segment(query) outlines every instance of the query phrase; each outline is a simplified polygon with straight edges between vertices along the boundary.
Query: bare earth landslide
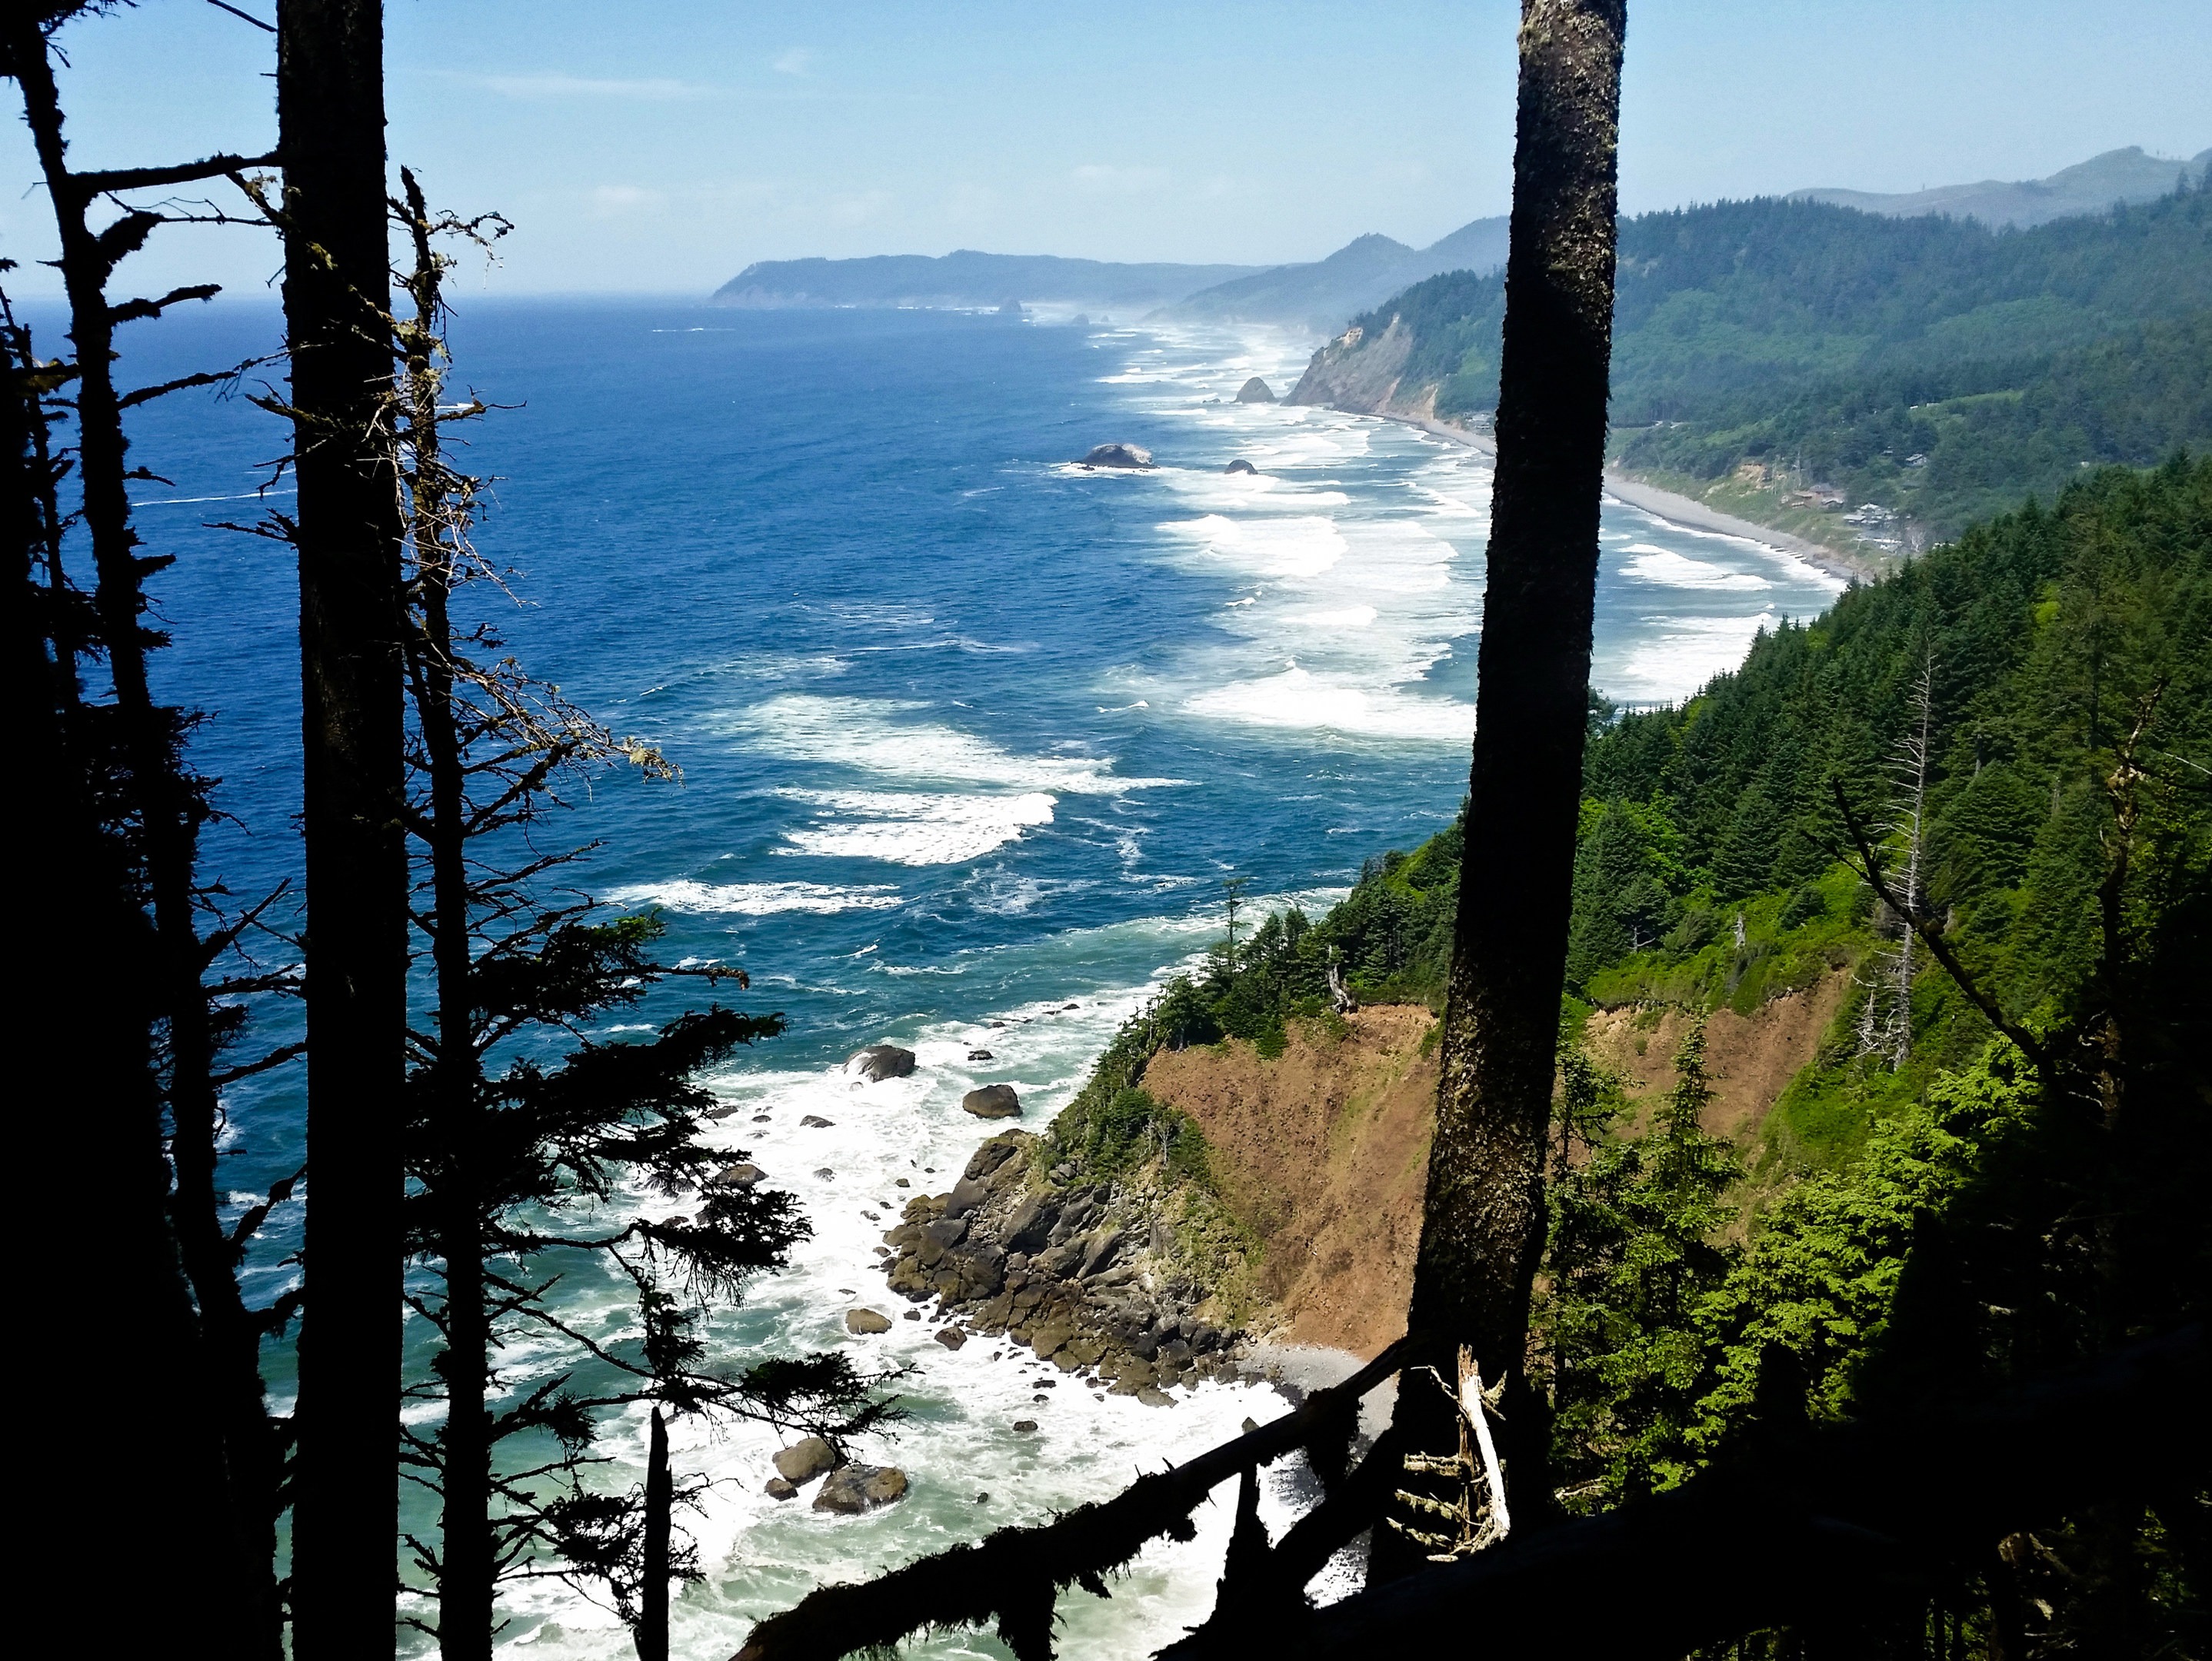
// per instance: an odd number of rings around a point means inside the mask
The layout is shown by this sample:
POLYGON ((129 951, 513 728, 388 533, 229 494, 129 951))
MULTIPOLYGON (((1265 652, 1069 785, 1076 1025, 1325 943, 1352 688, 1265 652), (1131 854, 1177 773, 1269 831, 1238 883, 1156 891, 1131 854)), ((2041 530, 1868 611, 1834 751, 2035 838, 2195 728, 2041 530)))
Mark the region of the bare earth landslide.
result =
MULTIPOLYGON (((918 1305, 935 1299, 939 1342, 957 1349, 970 1333, 1006 1337, 1096 1386, 1164 1406, 1173 1388, 1221 1376, 1274 1376, 1271 1355, 1325 1349, 1367 1359, 1403 1332, 1419 1234, 1438 1074, 1425 1007, 1381 1005, 1354 1011, 1334 1036, 1319 1023, 1294 1023, 1283 1054, 1267 1060, 1243 1041, 1155 1054, 1142 1087, 1200 1126, 1223 1203, 1256 1246, 1252 1269, 1263 1307, 1232 1322, 1177 1248, 1176 1197, 1148 1184, 1091 1181, 1070 1165, 1036 1168, 1048 1143, 1012 1129, 982 1143, 951 1192, 913 1199, 881 1248, 890 1289, 918 1305)), ((1705 1128, 1746 1145, 1793 1077, 1813 1061, 1848 987, 1840 971, 1744 1015, 1723 1007, 1707 1019, 1707 1064, 1716 1089, 1705 1128)), ((1594 1013, 1585 1038, 1600 1059, 1628 1076, 1633 1129, 1674 1082, 1673 1058, 1690 1018, 1680 1009, 1630 1008, 1594 1013)))

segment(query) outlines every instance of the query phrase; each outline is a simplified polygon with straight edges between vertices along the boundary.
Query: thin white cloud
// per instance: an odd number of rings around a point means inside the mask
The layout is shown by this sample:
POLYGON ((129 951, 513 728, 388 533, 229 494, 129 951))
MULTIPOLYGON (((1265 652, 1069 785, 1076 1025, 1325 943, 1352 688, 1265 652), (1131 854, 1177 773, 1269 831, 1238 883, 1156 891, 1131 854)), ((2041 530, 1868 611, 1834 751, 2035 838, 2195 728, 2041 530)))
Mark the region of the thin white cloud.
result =
POLYGON ((717 89, 708 86, 667 78, 628 79, 580 77, 556 72, 520 75, 498 75, 473 77, 480 85, 501 96, 520 99, 574 99, 578 98, 668 101, 687 100, 714 96, 717 89))
POLYGON ((772 66, 778 73, 796 76, 806 74, 814 60, 815 53, 809 48, 799 46, 787 50, 774 59, 772 66))

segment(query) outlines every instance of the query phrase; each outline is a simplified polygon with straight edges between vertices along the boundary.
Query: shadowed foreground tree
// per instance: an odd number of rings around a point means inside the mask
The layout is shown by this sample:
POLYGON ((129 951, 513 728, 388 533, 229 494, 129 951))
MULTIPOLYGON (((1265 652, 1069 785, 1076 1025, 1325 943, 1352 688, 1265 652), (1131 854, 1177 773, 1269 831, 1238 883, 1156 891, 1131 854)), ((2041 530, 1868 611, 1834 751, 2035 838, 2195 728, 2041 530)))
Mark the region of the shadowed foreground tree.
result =
POLYGON ((672 1512, 699 1491, 671 1470, 666 1416, 725 1412, 844 1440, 898 1416, 841 1354, 763 1362, 739 1374, 711 1369, 699 1329, 710 1301, 726 1306, 810 1231, 790 1195, 715 1177, 744 1152, 709 1150, 702 1137, 717 1101, 696 1077, 738 1047, 782 1032, 783 1018, 714 1009, 678 1015, 647 1042, 600 1042, 590 1030, 641 1002, 672 972, 747 985, 737 970, 667 971, 652 961, 657 918, 594 922, 590 900, 548 890, 558 870, 586 852, 540 852, 532 834, 562 806, 560 791, 624 758, 663 782, 675 772, 651 747, 613 735, 518 666, 487 621, 462 621, 457 606, 505 588, 471 543, 478 482, 448 465, 441 427, 483 413, 480 401, 446 405, 442 239, 487 244, 507 229, 502 218, 433 215, 412 173, 402 169, 404 195, 389 204, 414 257, 397 277, 413 312, 388 321, 404 373, 389 430, 408 508, 406 669, 413 712, 407 826, 420 851, 414 923, 428 946, 436 1003, 413 1033, 405 1125, 407 1253, 422 1266, 408 1300, 441 1340, 430 1371, 408 1393, 443 1409, 434 1433, 404 1430, 403 1468, 441 1501, 437 1537, 408 1537, 438 1617, 409 1622, 434 1632, 447 1661, 489 1661, 498 1630, 495 1597, 503 1580, 556 1573, 601 1584, 637 1633, 641 1656, 666 1661, 669 1581, 698 1575, 691 1552, 675 1537, 672 1512), (641 1491, 621 1493, 591 1482, 607 1415, 648 1408, 647 1476, 641 1491), (585 1334, 549 1294, 578 1275, 628 1287, 635 1325, 613 1336, 585 1334), (686 1215, 665 1215, 670 1200, 696 1193, 686 1215))
MULTIPOLYGON (((1523 1373, 1532 1282, 1545 1240, 1544 1179, 1580 798, 1607 409, 1613 284, 1619 88, 1626 11, 1623 0, 1524 0, 1510 244, 1475 736, 1432 1149, 1408 1322, 1427 1338, 1418 1361, 1446 1372, 1457 1345, 1471 1347, 1482 1379, 1504 1385, 1501 1455, 1524 1523, 1550 1508, 1543 1405, 1523 1373)), ((1449 1400, 1436 1391, 1401 1390, 1391 1428, 1402 1452, 1450 1457, 1461 1431, 1449 1400)), ((1421 1555, 1401 1531, 1376 1531, 1370 1577, 1405 1573, 1421 1555)))
POLYGON ((380 0, 279 0, 276 91, 284 192, 281 215, 298 517, 287 526, 299 558, 304 754, 309 1177, 304 1259, 312 1305, 301 1325, 293 1578, 296 1654, 304 1661, 388 1655, 393 1613, 397 1490, 392 1450, 402 1379, 400 1105, 405 1071, 408 873, 402 826, 404 752, 400 492, 388 429, 393 377, 386 296, 388 269, 380 0))
MULTIPOLYGON (((159 1349, 165 1335, 178 1346, 160 1369, 195 1423, 172 1432, 187 1447, 208 1425, 210 1492, 189 1526, 191 1551, 227 1591, 216 1628, 239 1653, 271 1658, 281 1652, 281 1622, 273 1561, 283 1460, 282 1431, 267 1409, 259 1365, 261 1343, 288 1323, 296 1299, 249 1309, 236 1279, 246 1246, 289 1183, 235 1220, 217 1170, 224 1085, 291 1058, 295 1047, 226 1069, 222 1053, 242 1032, 248 996, 273 984, 258 973, 215 973, 262 907, 226 918, 197 869, 211 782, 192 771, 185 748, 197 715, 159 701, 149 662, 167 637, 149 625, 145 580, 171 561, 141 553, 127 484, 155 476, 129 463, 125 412, 171 393, 223 381, 238 372, 203 373, 125 392, 117 382, 118 328, 217 292, 208 284, 117 302, 107 293, 118 267, 175 214, 133 206, 118 195, 235 174, 259 161, 228 155, 173 166, 79 173, 70 168, 51 36, 76 7, 16 14, 0 33, 0 64, 18 84, 55 222, 76 362, 42 368, 23 330, 10 333, 21 419, 26 533, 40 544, 43 582, 24 619, 40 619, 59 788, 52 803, 69 850, 43 879, 83 894, 111 960, 143 966, 112 1003, 90 991, 112 976, 62 973, 44 984, 100 1009, 61 1010, 36 1028, 52 1034, 112 1022, 114 1030, 70 1048, 103 1076, 91 1098, 133 1128, 119 1134, 149 1159, 127 1191, 117 1234, 131 1241, 123 1277, 151 1299, 145 1330, 159 1349), (91 557, 93 588, 82 594, 67 576, 66 544, 78 538, 91 557), (79 684, 81 664, 97 661, 107 671, 105 694, 88 700, 79 684), (81 493, 78 512, 61 513, 57 487, 73 470, 81 493), (73 453, 51 453, 47 432, 65 417, 73 453), (82 889, 61 873, 83 866, 82 889), (112 930, 136 939, 125 952, 112 930), (114 215, 96 227, 96 206, 114 215)), ((73 919, 48 937, 84 939, 73 919)))

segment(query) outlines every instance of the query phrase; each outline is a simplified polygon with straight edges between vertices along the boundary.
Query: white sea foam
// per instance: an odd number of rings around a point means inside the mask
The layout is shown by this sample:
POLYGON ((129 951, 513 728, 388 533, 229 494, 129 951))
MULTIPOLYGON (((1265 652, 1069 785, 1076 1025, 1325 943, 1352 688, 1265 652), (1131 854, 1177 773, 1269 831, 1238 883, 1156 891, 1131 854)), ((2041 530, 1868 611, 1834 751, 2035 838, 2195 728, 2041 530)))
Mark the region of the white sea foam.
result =
POLYGON ((760 916, 789 912, 829 915, 848 911, 895 909, 904 902, 895 887, 876 884, 844 887, 804 882, 717 884, 681 880, 664 882, 629 885, 611 889, 604 896, 608 903, 623 906, 656 906, 677 912, 760 916))
POLYGON ((821 856, 868 858, 915 866, 956 864, 978 858, 1019 836, 1025 828, 1053 822, 1055 797, 1041 791, 1009 795, 887 791, 815 791, 791 788, 777 793, 821 809, 828 817, 785 832, 790 846, 778 852, 821 856))
POLYGON ((1237 682, 1192 697, 1186 706, 1194 713, 1271 727, 1323 730, 1364 737, 1463 742, 1472 731, 1473 712, 1469 707, 1447 700, 1419 698, 1391 688, 1376 688, 1330 682, 1293 664, 1279 674, 1261 679, 1237 682))
POLYGON ((1166 522, 1157 527, 1164 533, 1188 539, 1208 555, 1254 574, 1281 579, 1313 578, 1328 570, 1344 556, 1346 543, 1333 521, 1326 517, 1309 516, 1233 519, 1217 513, 1194 520, 1166 522))
POLYGON ((1630 543, 1624 551, 1632 556, 1623 567, 1625 573, 1644 582, 1678 588, 1764 591, 1774 586, 1768 579, 1751 572, 1732 571, 1713 562, 1692 559, 1677 552, 1647 543, 1630 543))
POLYGON ((1171 779, 1113 777, 1111 758, 1019 756, 989 741, 939 723, 900 718, 931 706, 919 702, 785 694, 730 712, 723 718, 727 726, 742 735, 750 749, 781 759, 827 763, 906 781, 973 785, 1011 791, 1109 794, 1179 783, 1171 779))

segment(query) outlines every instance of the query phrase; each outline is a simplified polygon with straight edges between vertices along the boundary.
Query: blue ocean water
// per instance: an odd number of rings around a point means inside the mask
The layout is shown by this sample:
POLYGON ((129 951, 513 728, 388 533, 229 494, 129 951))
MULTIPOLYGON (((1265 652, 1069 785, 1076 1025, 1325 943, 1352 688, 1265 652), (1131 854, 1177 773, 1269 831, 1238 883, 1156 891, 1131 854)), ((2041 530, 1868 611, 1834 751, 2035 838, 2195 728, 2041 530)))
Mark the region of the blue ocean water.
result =
MULTIPOLYGON (((618 906, 660 907, 670 957, 738 963, 792 1030, 715 1081, 741 1112, 722 1131, 806 1203, 817 1235, 714 1331, 726 1357, 850 1343, 867 1363, 909 1363, 910 1427, 871 1453, 909 1470, 914 1497, 874 1517, 833 1521, 762 1496, 774 1439, 749 1427, 685 1428, 678 1460, 720 1479, 695 1527, 709 1574, 680 1604, 679 1653, 728 1655, 750 1622, 823 1579, 846 1577, 1114 1490, 1135 1467, 1207 1446, 1262 1405, 1243 1386, 1207 1386, 1167 1410, 1037 1384, 1024 1354, 978 1342, 948 1354, 915 1322, 875 1339, 847 1337, 842 1311, 863 1301, 895 1312, 870 1264, 884 1207, 949 1179, 978 1134, 957 1102, 976 1082, 1015 1083, 1035 1128, 1066 1100, 1108 1035, 1164 973, 1218 935, 1221 880, 1323 906, 1373 853, 1413 845, 1450 816, 1465 781, 1491 476, 1480 454, 1404 426, 1316 410, 1228 403, 1250 374, 1287 390, 1312 343, 1282 333, 1182 330, 927 312, 724 312, 675 305, 476 303, 455 323, 456 381, 502 407, 473 431, 469 467, 497 480, 479 546, 518 574, 495 621, 521 658, 615 729, 659 743, 684 771, 681 785, 603 779, 556 833, 598 846, 570 878, 618 906), (862 1087, 839 1064, 879 1038, 917 1049, 914 1079, 862 1087), (1107 439, 1146 446, 1162 465, 1143 475, 1082 471, 1070 459, 1107 439)), ((255 465, 285 449, 283 427, 246 402, 191 395, 149 408, 136 430, 148 543, 179 562, 159 579, 169 689, 210 712, 194 748, 232 819, 210 832, 210 868, 242 896, 295 873, 297 794, 295 580, 281 545, 210 526, 254 514, 255 465)), ((1820 610, 1838 585, 1775 551, 1607 506, 1595 680, 1616 699, 1675 699, 1737 659, 1759 627, 1820 610)), ((1189 1545, 1149 1552, 1110 1602, 1070 1599, 1069 1653, 1133 1653, 1204 1613, 1228 1523, 1224 1511, 1189 1545)), ((132 383, 270 349, 274 315, 241 306, 126 338, 132 383)), ((240 1089, 231 1106, 232 1184, 243 1197, 298 1161, 298 1082, 278 1075, 240 1089)), ((627 1653, 611 1616, 554 1582, 518 1594, 509 1642, 553 1656, 627 1653)), ((619 1337, 617 1289, 579 1276, 563 1288, 568 1318, 619 1337)), ((507 1359, 522 1387, 555 1359, 519 1345, 507 1359)), ((993 1641, 943 1640, 932 1652, 1000 1652, 993 1641)), ((679 1008, 673 992, 629 1018, 643 1025, 679 1008)), ((637 1426, 621 1426, 609 1446, 635 1457, 637 1426)))

